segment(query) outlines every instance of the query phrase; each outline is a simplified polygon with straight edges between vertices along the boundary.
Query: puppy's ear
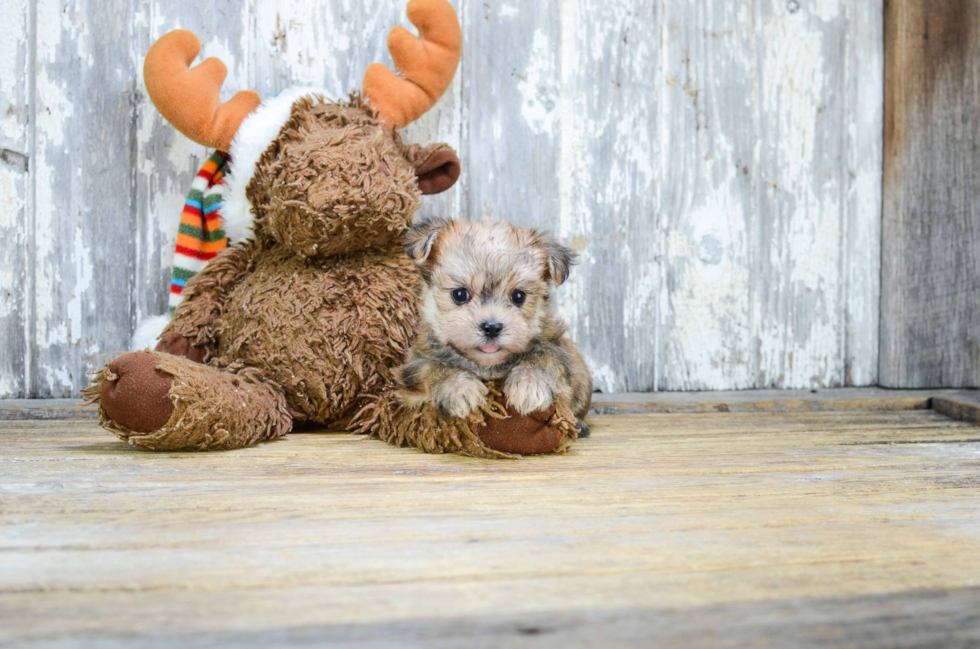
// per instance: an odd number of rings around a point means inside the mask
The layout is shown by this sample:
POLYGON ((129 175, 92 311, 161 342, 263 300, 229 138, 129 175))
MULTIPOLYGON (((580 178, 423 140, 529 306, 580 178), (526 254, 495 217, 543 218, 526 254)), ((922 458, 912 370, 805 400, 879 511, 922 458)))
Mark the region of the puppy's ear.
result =
POLYGON ((418 266, 422 266, 429 258, 432 252, 433 246, 439 234, 451 221, 440 219, 430 219, 414 225, 403 235, 403 245, 407 254, 418 266))
POLYGON ((560 243, 549 235, 538 233, 536 244, 546 253, 549 278, 558 286, 565 282, 570 272, 570 267, 579 261, 577 253, 570 248, 560 243))

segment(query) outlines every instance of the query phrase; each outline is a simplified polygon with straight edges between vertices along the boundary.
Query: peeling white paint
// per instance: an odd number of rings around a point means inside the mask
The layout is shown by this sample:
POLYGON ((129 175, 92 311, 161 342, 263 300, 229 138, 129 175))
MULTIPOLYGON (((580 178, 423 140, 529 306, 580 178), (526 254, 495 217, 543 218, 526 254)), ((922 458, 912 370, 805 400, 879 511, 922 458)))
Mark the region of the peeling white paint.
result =
MULTIPOLYGON (((257 90, 264 95, 270 95, 284 88, 295 85, 324 88, 332 95, 330 99, 344 99, 350 91, 358 88, 366 64, 357 72, 348 64, 363 57, 350 57, 354 45, 364 46, 365 40, 355 40, 359 30, 355 28, 351 10, 343 9, 321 2, 313 3, 296 0, 281 0, 273 3, 256 3, 255 32, 250 42, 255 49, 254 59, 257 66, 257 90)), ((369 17, 372 25, 382 28, 379 22, 385 12, 371 11, 366 7, 362 11, 353 11, 362 30, 366 28, 360 18, 369 17)), ((377 35, 385 33, 399 21, 392 20, 377 35)), ((375 60, 390 62, 390 58, 380 56, 378 51, 375 60)))
POLYGON ((0 2, 0 147, 6 149, 6 162, 0 161, 0 269, 0 337, 5 343, 0 347, 0 397, 25 397, 25 386, 29 379, 27 331, 30 301, 25 292, 28 265, 26 224, 29 216, 29 89, 27 81, 28 55, 27 23, 29 11, 27 0, 0 2))
MULTIPOLYGON (((83 309, 83 302, 86 302, 87 292, 92 285, 93 267, 90 248, 83 236, 81 225, 75 228, 75 235, 72 248, 72 256, 74 260, 74 275, 75 281, 67 306, 68 328, 67 337, 70 344, 80 344, 82 340, 84 318, 83 309)), ((90 300, 86 305, 89 309, 93 306, 90 300)))
MULTIPOLYGON (((561 94, 557 108, 561 126, 558 182, 560 206, 555 234, 578 249, 581 264, 573 269, 568 280, 557 293, 556 311, 567 324, 573 337, 579 340, 587 336, 592 324, 589 310, 580 307, 590 299, 588 275, 594 260, 587 236, 592 232, 592 215, 579 200, 578 191, 588 171, 587 163, 589 157, 586 145, 582 106, 569 92, 561 94), (577 236, 580 245, 574 245, 577 236)), ((578 43, 575 32, 569 29, 561 32, 560 61, 575 62, 578 43)), ((563 24, 576 24, 580 17, 578 2, 569 2, 561 4, 561 19, 563 24)), ((563 65, 561 69, 560 85, 567 89, 574 81, 575 69, 573 65, 563 65)), ((610 371, 608 376, 597 382, 598 389, 609 390, 615 379, 610 371)), ((591 358, 586 345, 584 353, 591 368, 601 359, 591 358)), ((529 101, 525 94, 525 104, 529 101)))
MULTIPOLYGON (((0 266, 0 331, 6 330, 8 326, 15 330, 8 334, 22 336, 23 332, 19 330, 19 314, 17 310, 19 290, 24 284, 24 265, 15 262, 23 260, 15 257, 24 241, 21 221, 26 204, 24 193, 24 178, 18 178, 13 174, 0 169, 0 203, 3 207, 0 211, 0 234, 3 238, 3 247, 8 249, 0 249, 0 266), (10 324, 6 322, 10 317, 10 324)), ((14 344, 10 339, 9 344, 14 344)))
POLYGON ((0 374, 0 395, 16 395, 20 393, 20 387, 17 376, 0 374))
POLYGON ((64 91, 63 86, 50 77, 46 69, 41 68, 36 75, 37 93, 37 138, 35 168, 35 197, 34 210, 35 230, 32 234, 35 247, 36 279, 35 311, 39 338, 38 343, 45 347, 68 345, 67 326, 61 328, 54 323, 59 312, 62 296, 60 289, 64 280, 65 260, 58 255, 55 245, 60 239, 61 197, 71 189, 71 181, 57 175, 57 160, 67 153, 65 134, 74 112, 74 106, 64 91))
MULTIPOLYGON (((783 304, 776 303, 764 312, 757 306, 761 327, 759 334, 760 370, 765 382, 776 387, 829 387, 843 384, 843 306, 839 300, 841 281, 841 240, 844 215, 841 199, 839 155, 829 156, 834 172, 822 165, 828 143, 819 121, 834 92, 827 75, 834 73, 823 53, 828 49, 837 52, 837 42, 825 43, 824 27, 783 14, 766 21, 761 32, 765 43, 762 71, 767 87, 762 96, 762 118, 775 136, 766 156, 772 165, 771 184, 764 197, 770 202, 773 231, 778 234, 769 244, 767 263, 775 272, 769 289, 780 293, 783 304)), ((829 143, 836 151, 843 140, 838 136, 829 143)))
POLYGON ((77 393, 76 385, 71 372, 67 366, 62 365, 58 367, 49 367, 41 368, 43 377, 47 387, 48 394, 63 398, 71 396, 77 393))
POLYGON ((812 6, 809 10, 810 14, 816 16, 822 21, 827 23, 840 19, 842 10, 841 0, 813 0, 812 6))
POLYGON ((555 57, 550 45, 548 36, 544 30, 538 29, 534 33, 526 66, 522 74, 518 74, 518 88, 523 99, 521 114, 533 133, 553 134, 556 114, 557 96, 555 57))
MULTIPOLYGON (((751 294, 743 289, 752 283, 751 268, 745 252, 748 241, 745 223, 744 203, 737 189, 737 175, 733 165, 724 165, 728 174, 713 187, 705 189, 697 204, 690 207, 684 221, 689 229, 675 229, 665 233, 667 262, 672 270, 672 283, 666 296, 669 313, 665 314, 668 365, 666 378, 673 389, 717 389, 754 387, 755 378, 750 359, 752 354, 751 317, 751 294), (706 263, 699 258, 698 247, 706 237, 715 240, 722 251, 717 263, 706 263)), ((716 171, 715 164, 709 164, 709 170, 716 171)))
POLYGON ((26 153, 25 142, 25 122, 23 118, 24 102, 26 98, 26 85, 24 81, 24 73, 27 66, 26 45, 26 4, 19 2, 7 2, 0 4, 0 110, 0 144, 7 146, 19 142, 22 153, 26 153))
POLYGON ((611 366, 603 363, 598 359, 592 359, 586 358, 592 373, 596 388, 602 389, 601 386, 610 385, 615 385, 617 381, 617 374, 611 366))

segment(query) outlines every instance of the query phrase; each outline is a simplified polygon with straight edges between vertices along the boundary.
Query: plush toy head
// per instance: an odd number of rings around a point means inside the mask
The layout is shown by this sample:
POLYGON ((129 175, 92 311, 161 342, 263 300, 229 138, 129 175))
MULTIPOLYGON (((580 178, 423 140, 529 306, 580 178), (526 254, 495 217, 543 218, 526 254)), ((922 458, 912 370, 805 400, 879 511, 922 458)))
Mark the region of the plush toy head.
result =
POLYGON ((434 193, 448 189, 459 175, 459 159, 446 145, 405 146, 398 133, 373 116, 357 95, 343 103, 331 103, 318 96, 303 96, 292 105, 290 117, 274 143, 263 154, 245 193, 256 214, 253 229, 258 237, 268 237, 306 257, 322 257, 368 248, 387 248, 396 244, 419 207, 419 193, 434 193))
POLYGON ((436 193, 452 187, 461 170, 455 153, 447 145, 407 146, 401 141, 396 128, 415 120, 433 106, 450 84, 461 56, 461 33, 455 12, 446 0, 410 0, 406 14, 419 30, 418 38, 399 26, 390 31, 388 43, 399 76, 377 63, 368 67, 363 80, 364 99, 356 93, 346 102, 328 101, 336 93, 304 88, 286 90, 264 102, 252 91, 241 91, 223 105, 217 97, 227 72, 224 65, 213 57, 193 68, 188 67, 202 47, 195 35, 179 30, 164 35, 150 48, 143 66, 148 93, 161 114, 185 135, 202 144, 229 151, 231 157, 222 212, 224 231, 233 242, 253 236, 278 242, 309 258, 396 245, 419 205, 419 193, 436 193))

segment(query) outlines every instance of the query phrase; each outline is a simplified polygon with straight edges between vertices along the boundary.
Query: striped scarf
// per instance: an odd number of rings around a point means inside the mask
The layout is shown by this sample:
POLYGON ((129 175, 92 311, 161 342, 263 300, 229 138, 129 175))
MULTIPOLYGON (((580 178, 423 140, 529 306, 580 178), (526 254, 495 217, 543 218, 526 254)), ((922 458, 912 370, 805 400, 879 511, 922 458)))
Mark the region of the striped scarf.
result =
POLYGON ((173 264, 169 304, 169 310, 171 314, 182 300, 182 291, 188 280, 202 270, 210 259, 227 246, 229 242, 222 228, 221 211, 225 186, 222 180, 229 167, 230 157, 227 153, 215 151, 204 164, 193 181, 182 212, 173 264))

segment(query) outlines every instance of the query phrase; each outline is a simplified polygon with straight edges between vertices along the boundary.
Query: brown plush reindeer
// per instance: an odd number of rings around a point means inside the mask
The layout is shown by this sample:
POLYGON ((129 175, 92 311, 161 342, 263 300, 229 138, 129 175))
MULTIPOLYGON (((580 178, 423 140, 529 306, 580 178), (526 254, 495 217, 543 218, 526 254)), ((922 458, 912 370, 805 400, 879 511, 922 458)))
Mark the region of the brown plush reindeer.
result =
POLYGON ((461 35, 456 14, 446 0, 412 0, 406 10, 420 37, 396 27, 389 36, 389 47, 400 77, 377 63, 367 68, 361 94, 337 103, 312 90, 293 89, 264 102, 248 90, 221 104, 217 98, 226 70, 215 58, 189 69, 201 46, 190 32, 170 32, 154 44, 146 58, 145 75, 148 92, 164 117, 192 140, 229 151, 232 165, 225 188, 224 228, 245 233, 243 243, 226 248, 185 285, 184 297, 155 350, 124 354, 99 371, 86 395, 98 404, 102 426, 130 443, 157 450, 237 448, 286 435, 296 422, 313 422, 333 429, 366 432, 396 444, 489 457, 563 449, 575 435, 568 422, 552 411, 504 419, 504 405, 491 401, 468 421, 455 421, 434 412, 401 413, 392 395, 393 373, 412 343, 417 325, 417 273, 400 242, 420 206, 419 197, 451 188, 461 172, 456 154, 444 143, 424 146, 403 143, 397 130, 432 107, 451 82, 460 58, 461 35))

